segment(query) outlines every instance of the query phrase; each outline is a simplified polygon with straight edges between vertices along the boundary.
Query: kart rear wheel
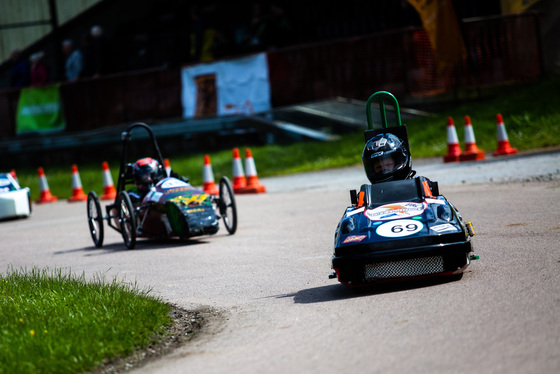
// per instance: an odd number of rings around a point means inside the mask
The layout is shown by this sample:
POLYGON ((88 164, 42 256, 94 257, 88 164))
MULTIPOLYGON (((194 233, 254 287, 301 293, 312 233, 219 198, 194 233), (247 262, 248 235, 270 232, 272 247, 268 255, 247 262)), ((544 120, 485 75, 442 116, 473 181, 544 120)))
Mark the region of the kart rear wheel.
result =
POLYGON ((88 195, 87 200, 87 215, 90 232, 93 241, 96 247, 98 248, 102 247, 104 238, 104 233, 103 220, 101 208, 99 200, 97 195, 94 191, 90 191, 88 195))
POLYGON ((136 227, 137 229, 135 212, 128 193, 126 191, 122 191, 119 195, 117 200, 118 212, 118 216, 120 227, 120 231, 124 241, 125 245, 128 249, 134 249, 136 242, 136 227))
POLYGON ((236 231, 237 227, 237 215, 236 204, 232 186, 228 178, 224 176, 219 180, 219 195, 218 206, 220 215, 229 234, 233 235, 236 231))

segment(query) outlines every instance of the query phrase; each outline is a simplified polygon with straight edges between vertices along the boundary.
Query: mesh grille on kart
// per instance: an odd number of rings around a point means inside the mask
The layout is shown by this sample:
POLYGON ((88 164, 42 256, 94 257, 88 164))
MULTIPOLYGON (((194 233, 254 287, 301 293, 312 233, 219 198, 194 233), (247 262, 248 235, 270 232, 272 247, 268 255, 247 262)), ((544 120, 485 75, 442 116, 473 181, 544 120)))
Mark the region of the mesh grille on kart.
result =
POLYGON ((434 256, 432 257, 416 258, 404 260, 384 262, 364 265, 364 273, 366 281, 373 281, 381 279, 416 276, 439 273, 444 271, 444 262, 442 256, 434 256))

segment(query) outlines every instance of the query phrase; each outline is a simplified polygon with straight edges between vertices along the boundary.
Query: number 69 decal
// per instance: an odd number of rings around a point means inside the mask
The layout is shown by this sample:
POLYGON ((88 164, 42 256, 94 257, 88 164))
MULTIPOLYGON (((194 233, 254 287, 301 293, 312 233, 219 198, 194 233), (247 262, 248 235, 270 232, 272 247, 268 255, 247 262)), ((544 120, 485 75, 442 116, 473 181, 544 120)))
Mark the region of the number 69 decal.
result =
POLYGON ((379 226, 376 231, 377 234, 384 237, 402 237, 412 235, 422 230, 423 226, 422 222, 416 220, 404 219, 402 220, 396 220, 387 222, 379 226))

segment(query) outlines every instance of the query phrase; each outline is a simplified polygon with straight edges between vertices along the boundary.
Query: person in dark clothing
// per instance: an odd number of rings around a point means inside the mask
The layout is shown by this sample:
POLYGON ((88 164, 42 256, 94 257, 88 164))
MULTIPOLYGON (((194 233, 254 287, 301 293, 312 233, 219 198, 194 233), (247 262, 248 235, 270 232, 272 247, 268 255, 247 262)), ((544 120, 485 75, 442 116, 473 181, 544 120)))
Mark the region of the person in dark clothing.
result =
POLYGON ((22 57, 21 51, 16 49, 12 52, 11 56, 11 60, 13 65, 12 69, 10 73, 10 87, 15 88, 21 88, 29 85, 30 73, 30 68, 29 64, 26 59, 22 57))
POLYGON ((44 59, 44 52, 40 51, 31 55, 30 60, 31 64, 30 75, 30 80, 31 86, 37 87, 46 85, 49 81, 49 69, 44 59))
POLYGON ((96 68, 95 67, 96 63, 93 50, 91 36, 87 33, 82 36, 81 41, 81 50, 83 62, 82 72, 81 73, 81 77, 86 78, 90 78, 94 76, 96 72, 96 68))
POLYGON ((91 50, 93 77, 96 77, 113 72, 113 53, 111 45, 109 41, 106 37, 101 26, 95 25, 90 29, 91 50))

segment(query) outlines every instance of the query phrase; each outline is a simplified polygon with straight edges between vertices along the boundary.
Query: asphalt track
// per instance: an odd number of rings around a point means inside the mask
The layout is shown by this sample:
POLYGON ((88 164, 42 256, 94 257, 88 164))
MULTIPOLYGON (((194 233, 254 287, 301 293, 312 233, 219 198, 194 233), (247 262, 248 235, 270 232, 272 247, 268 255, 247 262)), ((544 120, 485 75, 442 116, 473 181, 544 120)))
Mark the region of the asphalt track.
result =
POLYGON ((217 235, 185 243, 178 241, 159 242, 140 240, 135 250, 126 250, 118 233, 106 227, 105 245, 100 250, 93 247, 87 227, 85 203, 60 202, 35 206, 31 219, 0 222, 0 260, 3 268, 63 268, 90 277, 101 274, 110 279, 115 276, 151 289, 154 294, 187 309, 204 309, 209 322, 202 333, 187 345, 134 371, 140 373, 557 373, 560 369, 560 152, 458 164, 444 164, 439 160, 420 160, 416 165, 417 172, 440 182, 440 191, 454 203, 466 220, 473 222, 476 235, 472 242, 480 260, 474 261, 460 281, 413 282, 374 288, 357 294, 329 278, 334 229, 349 201, 348 190, 367 182, 360 167, 301 174, 295 176, 261 179, 269 191, 262 195, 238 195, 239 226, 236 234, 230 237, 223 228, 217 235))

